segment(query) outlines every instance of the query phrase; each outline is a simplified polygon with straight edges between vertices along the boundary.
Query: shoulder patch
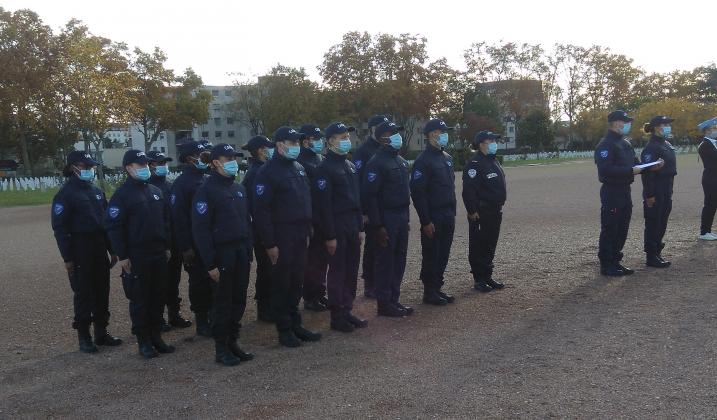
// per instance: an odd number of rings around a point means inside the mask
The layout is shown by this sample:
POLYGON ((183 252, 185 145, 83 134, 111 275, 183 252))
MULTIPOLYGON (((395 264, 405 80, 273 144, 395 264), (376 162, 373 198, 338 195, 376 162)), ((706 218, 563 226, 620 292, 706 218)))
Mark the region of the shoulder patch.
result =
POLYGON ((97 200, 102 200, 102 196, 101 194, 97 194, 96 197, 97 200))
POLYGON ((265 185, 261 184, 257 184, 255 188, 256 192, 257 195, 260 196, 265 192, 265 185))
POLYGON ((448 167, 452 167, 452 161, 448 160, 447 162, 446 160, 446 163, 448 167))
POLYGON ((108 214, 110 218, 114 219, 118 217, 120 213, 120 209, 119 208, 115 206, 112 206, 108 208, 108 214))
POLYGON ((486 175, 487 180, 488 179, 496 178, 498 176, 497 173, 493 172, 486 175))
POLYGON ((317 186, 319 189, 320 190, 325 190, 325 189, 327 185, 327 181, 324 179, 318 179, 317 182, 317 186))
POLYGON ((377 178, 377 174, 373 172, 368 172, 367 177, 368 181, 370 182, 374 182, 376 179, 377 178))
POLYGON ((56 215, 60 215, 64 210, 64 205, 60 203, 55 203, 55 205, 53 207, 53 213, 56 215))
POLYGON ((477 174, 477 171, 474 169, 469 169, 467 173, 470 178, 474 178, 477 174))
POLYGON ((237 194, 237 195, 239 198, 243 198, 244 197, 244 193, 243 195, 242 191, 238 191, 237 194))
POLYGON ((170 201, 171 205, 175 205, 176 201, 176 194, 171 194, 170 199, 170 201))
POLYGON ((643 161, 647 163, 651 161, 652 159, 652 158, 651 154, 648 153, 643 155, 643 161))
POLYGON ((153 194, 153 198, 157 201, 160 199, 159 195, 155 194, 153 194))
POLYGON ((607 158, 609 153, 608 150, 601 150, 600 153, 601 158, 607 158))
POLYGON ((298 173, 300 174, 298 175, 305 176, 305 172, 302 170, 301 169, 298 173))
POLYGON ((360 169, 362 166, 362 160, 356 160, 354 163, 355 167, 358 169, 360 169))
POLYGON ((208 208, 208 204, 206 202, 202 201, 198 201, 195 206, 197 211, 200 215, 202 215, 206 213, 208 208))
POLYGON ((419 170, 414 170, 413 175, 413 179, 416 180, 420 179, 422 176, 422 172, 419 170))

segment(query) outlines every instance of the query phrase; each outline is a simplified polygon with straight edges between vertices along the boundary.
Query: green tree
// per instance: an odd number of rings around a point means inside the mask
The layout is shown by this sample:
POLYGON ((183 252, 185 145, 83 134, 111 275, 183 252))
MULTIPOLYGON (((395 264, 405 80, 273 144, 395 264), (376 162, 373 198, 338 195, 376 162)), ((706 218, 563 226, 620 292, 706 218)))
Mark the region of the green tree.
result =
POLYGON ((534 109, 524 116, 517 124, 517 136, 516 140, 518 148, 528 146, 533 150, 540 151, 551 150, 553 147, 554 136, 553 125, 549 117, 548 113, 543 110, 538 109, 534 109))

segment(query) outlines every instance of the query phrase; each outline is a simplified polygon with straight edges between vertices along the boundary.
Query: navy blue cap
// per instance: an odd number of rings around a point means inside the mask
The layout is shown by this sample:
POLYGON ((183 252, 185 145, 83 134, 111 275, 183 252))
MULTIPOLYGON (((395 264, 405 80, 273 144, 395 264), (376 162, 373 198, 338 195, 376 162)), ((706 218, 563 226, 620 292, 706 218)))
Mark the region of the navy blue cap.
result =
POLYGON ((404 129, 404 126, 399 126, 392 122, 383 122, 376 127, 375 132, 375 138, 378 139, 382 138, 385 133, 390 133, 391 135, 395 134, 404 129))
POLYGON ((271 142, 267 137, 259 135, 252 138, 241 148, 251 152, 257 150, 262 147, 273 148, 275 144, 271 142))
POLYGON ((610 123, 615 121, 632 122, 633 118, 629 117, 627 113, 628 112, 626 112, 622 110, 616 110, 608 114, 607 118, 610 123))
POLYGON ((320 128, 314 125, 310 124, 305 124, 300 128, 299 132, 306 135, 306 138, 313 138, 311 137, 318 139, 323 137, 323 133, 322 133, 320 128))
POLYGON ((454 127, 448 127, 444 121, 440 119, 430 119, 426 124, 423 129, 423 133, 426 134, 436 130, 440 130, 443 132, 454 129, 454 127))
POLYGON ((236 151, 231 145, 224 143, 220 143, 222 144, 218 144, 211 149, 210 159, 213 160, 217 159, 222 156, 232 158, 239 156, 243 156, 243 153, 236 151))
POLYGON ((153 161, 159 163, 163 163, 173 161, 172 157, 167 157, 164 153, 156 151, 151 151, 147 153, 148 158, 153 161))
POLYGON ((717 126, 717 117, 707 120, 702 122, 697 126, 699 130, 704 130, 708 128, 713 126, 717 126))
POLYGON ((89 166, 96 166, 100 164, 93 159, 89 153, 82 151, 73 151, 68 154, 67 159, 67 165, 73 165, 77 163, 83 163, 89 166))
POLYGON ((290 127, 286 126, 282 126, 275 131, 273 137, 273 141, 276 142, 291 141, 295 141, 304 140, 306 137, 306 135, 298 132, 294 129, 290 127))
POLYGON ((122 166, 126 166, 135 163, 140 164, 144 164, 150 162, 150 160, 144 152, 139 150, 131 149, 124 153, 123 160, 122 166))
POLYGON ((477 144, 480 143, 486 140, 497 140, 501 138, 502 136, 498 134, 494 133, 490 131, 480 131, 475 135, 473 144, 477 144))
POLYGON ((376 115, 375 115, 369 119, 368 123, 368 127, 369 129, 373 127, 377 126, 384 122, 389 122, 389 120, 387 116, 380 114, 376 115))
POLYGON ((655 116, 649 122, 650 126, 654 127, 658 125, 671 123, 675 120, 666 116, 655 116))
POLYGON ((213 148, 213 144, 207 139, 203 138, 198 141, 205 149, 206 150, 210 150, 213 148))
POLYGON ((184 160, 185 157, 189 156, 198 155, 202 152, 208 150, 201 142, 192 140, 191 141, 179 145, 178 147, 180 160, 184 160))
POLYGON ((329 139, 335 135, 342 134, 348 132, 354 132, 356 131, 355 127, 350 126, 346 126, 346 125, 340 122, 335 122, 326 127, 325 132, 326 138, 329 139))

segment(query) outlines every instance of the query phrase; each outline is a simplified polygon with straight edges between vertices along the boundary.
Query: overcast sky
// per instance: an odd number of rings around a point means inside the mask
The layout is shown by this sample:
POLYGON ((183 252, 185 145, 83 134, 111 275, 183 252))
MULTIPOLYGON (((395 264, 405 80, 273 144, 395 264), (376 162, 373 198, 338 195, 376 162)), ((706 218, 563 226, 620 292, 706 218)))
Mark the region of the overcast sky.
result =
POLYGON ((360 0, 351 2, 314 0, 280 2, 271 0, 228 1, 210 0, 197 1, 137 0, 106 1, 101 0, 2 0, 0 6, 13 11, 24 7, 38 12, 45 23, 56 29, 74 17, 86 23, 93 33, 148 50, 157 45, 167 53, 170 67, 180 71, 191 66, 200 74, 207 85, 231 84, 233 77, 227 73, 261 74, 278 62, 286 65, 306 68, 313 79, 320 81, 316 67, 321 63, 323 53, 340 41, 343 33, 354 30, 397 34, 418 33, 427 37, 431 59, 446 57, 452 66, 463 69, 462 52, 474 42, 501 40, 542 44, 547 47, 557 42, 587 46, 598 44, 633 58, 636 64, 649 71, 666 71, 691 68, 717 61, 717 0, 682 0, 678 2, 634 0, 587 2, 578 0, 512 1, 462 1, 446 0, 427 2, 399 0, 360 0))

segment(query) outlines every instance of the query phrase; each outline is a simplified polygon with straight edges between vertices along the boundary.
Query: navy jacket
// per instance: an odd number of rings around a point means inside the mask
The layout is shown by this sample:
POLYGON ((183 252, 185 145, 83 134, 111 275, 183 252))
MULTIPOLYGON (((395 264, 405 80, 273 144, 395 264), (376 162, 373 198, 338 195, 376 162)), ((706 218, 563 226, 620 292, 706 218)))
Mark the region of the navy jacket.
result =
POLYGON ((466 165, 463 172, 463 185, 462 198, 468 214, 472 214, 478 211, 482 205, 494 206, 502 206, 505 202, 507 196, 505 174, 501 165, 496 159, 495 155, 486 155, 478 150, 466 165))
POLYGON ((182 172, 175 180, 172 186, 170 200, 171 208, 173 236, 177 249, 183 252, 194 248, 192 237, 191 219, 192 203, 194 195, 199 187, 205 179, 205 172, 200 170, 193 165, 185 165, 182 172))
POLYGON ((384 225, 384 216, 387 211, 394 213, 403 213, 407 216, 410 203, 409 170, 409 163, 399 155, 398 151, 389 146, 382 146, 368 163, 363 180, 363 189, 366 195, 364 212, 368 215, 370 225, 374 227, 380 227, 384 225))
POLYGON ((355 165, 344 157, 329 150, 326 157, 318 167, 316 173, 316 179, 313 183, 313 188, 315 195, 315 201, 314 214, 319 222, 318 226, 327 240, 335 239, 337 235, 337 230, 342 229, 358 232, 363 230, 360 196, 360 179, 355 165))
POLYGON ((253 211, 255 227, 264 246, 269 249, 277 245, 276 234, 277 229, 295 228, 304 229, 309 236, 312 218, 311 190, 308 178, 302 165, 275 153, 273 158, 264 164, 257 173, 253 196, 253 211))
POLYGON ((704 137, 698 148, 699 155, 704 165, 704 169, 703 176, 717 176, 717 146, 712 142, 714 141, 704 137))
POLYGON ((606 135, 599 143, 596 148, 594 158, 598 171, 598 176, 601 183, 613 186, 629 186, 634 181, 633 166, 639 163, 632 146, 622 135, 612 130, 608 130, 606 135))
POLYGON ((160 189, 147 183, 128 177, 124 184, 117 189, 110 200, 105 220, 109 237, 112 244, 112 248, 121 261, 128 258, 153 258, 163 254, 170 247, 169 238, 169 211, 160 189))
POLYGON ((317 168, 324 158, 321 154, 316 153, 309 148, 301 147, 300 153, 296 161, 301 164, 304 168, 310 181, 315 180, 315 173, 317 168))
MULTIPOLYGON (((355 151, 352 155, 352 159, 355 166, 358 171, 360 180, 363 180, 365 176, 365 169, 368 163, 380 148, 380 143, 370 136, 367 136, 365 140, 355 151)), ((360 191, 362 203, 362 208, 366 209, 365 195, 363 190, 360 191)), ((360 186, 363 188, 363 181, 360 186)))
POLYGON ((642 173, 643 193, 644 198, 654 197, 657 193, 662 191, 671 193, 674 178, 677 174, 676 163, 676 156, 674 148, 669 142, 663 138, 653 135, 644 149, 641 154, 641 159, 643 163, 650 163, 662 158, 665 162, 663 167, 658 171, 647 171, 642 173))
POLYGON ((418 214, 421 225, 425 226, 433 222, 449 222, 455 219, 456 211, 455 176, 452 157, 447 153, 429 144, 426 148, 418 157, 414 163, 410 182, 412 200, 418 214))
MULTIPOLYGON (((73 175, 66 182, 54 197, 52 206, 51 223, 60 253, 65 262, 74 261, 71 244, 73 234, 96 234, 106 236, 104 217, 107 207, 107 202, 104 192, 91 183, 83 181, 73 175)), ((109 240, 105 240, 107 249, 111 249, 109 240)))
POLYGON ((242 180, 241 183, 244 187, 247 193, 248 204, 248 208, 249 212, 253 215, 253 194, 250 192, 254 191, 255 182, 257 171, 264 165, 264 161, 251 157, 249 159, 249 167, 242 180))
POLYGON ((217 267, 216 251, 223 246, 240 244, 249 246, 251 236, 250 217, 247 205, 248 199, 245 188, 236 182, 234 177, 226 177, 216 172, 212 171, 206 180, 195 193, 193 201, 192 222, 192 230, 195 243, 202 261, 208 271, 217 267))

